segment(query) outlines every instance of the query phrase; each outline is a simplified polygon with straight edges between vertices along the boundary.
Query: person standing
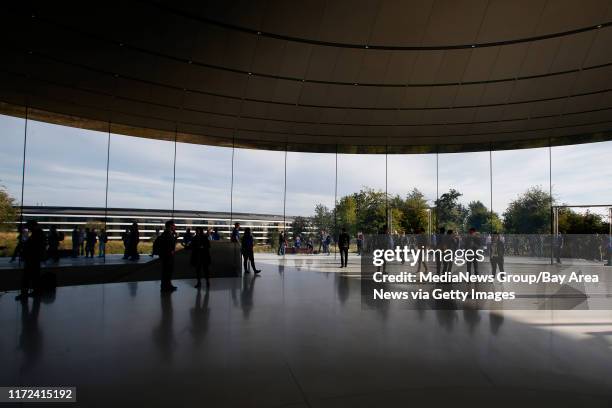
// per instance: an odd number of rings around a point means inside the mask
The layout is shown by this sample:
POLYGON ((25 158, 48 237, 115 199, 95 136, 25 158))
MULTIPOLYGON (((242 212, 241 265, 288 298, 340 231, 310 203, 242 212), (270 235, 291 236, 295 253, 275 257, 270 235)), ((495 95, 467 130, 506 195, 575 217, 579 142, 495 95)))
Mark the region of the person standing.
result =
POLYGON ((255 265, 254 256, 254 239, 251 233, 251 229, 247 227, 244 232, 241 243, 244 266, 245 273, 249 273, 248 268, 249 260, 255 274, 260 274, 261 270, 256 269, 255 265))
POLYGON ((78 226, 74 226, 71 237, 72 241, 72 257, 76 259, 79 255, 79 248, 80 232, 78 226))
POLYGON ((285 236, 283 231, 282 230, 279 234, 279 238, 278 239, 279 241, 277 255, 282 256, 280 255, 285 255, 285 236))
POLYGON ((126 260, 129 258, 130 242, 131 237, 130 239, 131 232, 129 227, 127 227, 123 233, 121 235, 122 240, 124 247, 124 254, 123 259, 126 260))
POLYGON ((363 243, 364 237, 362 232, 360 231, 357 235, 357 253, 360 257, 362 255, 363 249, 363 243))
POLYGON ((419 256, 417 262, 418 267, 417 268, 417 273, 420 272, 421 266, 422 264, 426 273, 428 271, 428 267, 425 261, 425 254, 427 250, 428 244, 427 240, 427 236, 424 228, 420 228, 416 238, 417 250, 422 250, 419 252, 419 256))
MULTIPOLYGON (((477 233, 475 228, 469 228, 468 235, 466 238, 466 242, 465 249, 469 249, 475 251, 482 248, 482 242, 480 237, 477 233)), ((478 262, 475 258, 471 262, 467 262, 467 272, 471 274, 473 268, 474 274, 478 275, 478 262)))
POLYGON ((196 227, 196 231, 195 235, 191 241, 191 259, 190 257, 191 264, 195 269, 197 282, 195 286, 197 288, 201 288, 201 283, 202 271, 206 282, 206 286, 210 287, 209 276, 209 267, 211 259, 210 256, 210 245, 209 238, 202 227, 196 227))
POLYGON ((95 254, 95 248, 97 241, 97 236, 95 228, 87 228, 86 231, 86 257, 90 257, 93 258, 95 254))
POLYGON ((193 238, 193 236, 189 227, 187 227, 185 232, 184 232, 182 236, 182 240, 181 244, 184 248, 189 249, 193 238))
POLYGON ((211 235, 211 240, 216 241, 220 240, 220 235, 217 227, 215 227, 214 229, 213 227, 212 237, 211 235))
POLYGON ((338 243, 340 251, 341 259, 341 267, 347 267, 348 258, 348 254, 350 243, 350 235, 346 232, 346 228, 342 228, 342 232, 339 236, 338 243))
MULTIPOLYGON (((151 238, 150 242, 152 242, 154 243, 161 233, 160 231, 160 227, 156 226, 155 229, 155 231, 152 237, 151 238)), ((152 246, 150 257, 155 257, 153 256, 157 255, 154 250, 154 246, 152 246)))
POLYGON ((129 259, 136 262, 139 258, 138 248, 139 240, 139 227, 137 222, 133 222, 130 230, 129 245, 129 259))
POLYGON ((500 238, 498 232, 493 232, 491 240, 490 253, 490 258, 492 274, 495 275, 497 274, 497 268, 499 267, 499 272, 504 272, 504 257, 505 253, 504 242, 500 238))
POLYGON ((14 262, 17 258, 22 259, 22 254, 23 246, 28 237, 28 231, 26 227, 22 225, 19 229, 19 231, 17 239, 17 243, 11 258, 10 262, 14 262))
POLYGON ((47 240, 48 246, 48 251, 47 256, 55 263, 59 263, 59 254, 60 236, 55 225, 52 225, 49 231, 47 240))
POLYGON ((108 236, 104 228, 100 230, 99 239, 99 253, 98 257, 103 258, 101 257, 105 257, 106 253, 105 252, 106 245, 108 241, 108 236))
POLYGON ((164 232, 155 240, 154 245, 155 254, 156 252, 160 259, 162 268, 161 279, 161 292, 170 292, 174 291, 178 288, 172 285, 171 281, 174 267, 174 261, 176 241, 176 229, 174 221, 170 220, 165 223, 164 232))
POLYGON ((78 239, 79 245, 79 252, 80 256, 82 256, 86 255, 85 250, 86 230, 84 230, 82 226, 79 229, 79 235, 78 239))
POLYGON ((238 243, 240 242, 240 222, 239 224, 238 222, 234 224, 234 227, 231 233, 231 234, 230 238, 231 242, 238 243))
POLYGON ((36 221, 28 221, 28 228, 30 231, 30 235, 23 245, 23 253, 24 267, 22 276, 21 289, 20 295, 16 296, 15 300, 26 301, 28 296, 39 296, 41 291, 40 282, 40 273, 41 263, 44 256, 45 244, 44 233, 36 221), (28 289, 32 289, 31 293, 28 289))

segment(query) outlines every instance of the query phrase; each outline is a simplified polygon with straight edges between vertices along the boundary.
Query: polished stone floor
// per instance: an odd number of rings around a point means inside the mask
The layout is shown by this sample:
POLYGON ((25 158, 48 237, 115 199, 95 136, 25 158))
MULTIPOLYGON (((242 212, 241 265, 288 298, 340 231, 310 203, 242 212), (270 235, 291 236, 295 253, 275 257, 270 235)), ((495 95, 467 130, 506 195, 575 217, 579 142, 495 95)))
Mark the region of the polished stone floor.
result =
POLYGON ((178 290, 170 295, 160 295, 157 281, 64 287, 39 301, 16 302, 11 292, 0 295, 0 385, 77 386, 77 406, 208 407, 382 407, 387 406, 612 407, 612 312, 608 310, 536 311, 405 310, 400 307, 362 307, 357 259, 344 271, 332 257, 260 258, 261 277, 213 279, 210 290, 195 291, 192 280, 177 281, 178 290))
MULTIPOLYGON (((140 259, 136 261, 128 260, 123 259, 123 255, 119 254, 110 254, 105 257, 101 257, 87 258, 82 256, 77 258, 60 258, 59 262, 55 263, 50 260, 42 263, 41 267, 67 267, 80 266, 103 265, 118 265, 140 263, 146 263, 153 259, 153 258, 145 254, 141 254, 140 259)), ((12 262, 10 257, 0 257, 0 269, 13 269, 22 268, 23 264, 16 260, 12 262)))

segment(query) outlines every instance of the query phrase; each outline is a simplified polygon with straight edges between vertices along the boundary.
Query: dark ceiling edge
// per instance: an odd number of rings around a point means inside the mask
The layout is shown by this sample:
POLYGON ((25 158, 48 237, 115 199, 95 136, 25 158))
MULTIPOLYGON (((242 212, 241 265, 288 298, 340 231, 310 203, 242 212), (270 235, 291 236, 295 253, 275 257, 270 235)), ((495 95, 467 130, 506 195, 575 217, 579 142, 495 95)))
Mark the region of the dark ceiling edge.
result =
POLYGON ((142 2, 157 7, 163 11, 206 24, 212 25, 226 29, 280 40, 303 43, 314 45, 343 48, 350 48, 374 50, 403 50, 407 51, 428 50, 444 50, 463 49, 480 48, 500 46, 537 41, 577 34, 610 26, 612 26, 612 22, 605 22, 598 24, 567 31, 517 39, 489 42, 451 45, 429 46, 399 46, 368 44, 359 44, 331 42, 295 37, 267 32, 222 22, 201 16, 195 15, 186 11, 155 1, 140 1, 142 2))
POLYGON ((611 66, 612 62, 545 73, 513 77, 500 78, 485 80, 457 81, 434 83, 408 83, 358 82, 348 82, 312 79, 270 74, 254 71, 250 71, 207 63, 193 59, 170 55, 126 43, 91 33, 72 27, 61 24, 42 18, 36 20, 59 28, 109 44, 114 44, 120 47, 151 56, 181 63, 185 63, 200 67, 234 73, 244 75, 250 75, 270 79, 277 79, 287 81, 328 85, 351 86, 359 86, 385 88, 409 88, 432 87, 490 84, 544 78, 555 76, 568 74, 611 66))
MULTIPOLYGON (((175 141, 192 144, 265 150, 313 153, 373 154, 420 154, 443 153, 461 153, 504 150, 513 150, 554 146, 572 145, 597 142, 612 141, 612 130, 600 132, 548 138, 517 140, 512 141, 435 145, 347 145, 325 144, 290 143, 236 139, 234 143, 229 139, 214 137, 140 127, 136 127, 119 123, 110 123, 110 133, 158 140, 175 141)), ((27 111, 27 117, 31 120, 107 133, 109 132, 109 122, 63 114, 30 107, 27 111)), ((0 114, 16 117, 24 119, 26 115, 26 107, 0 101, 0 114)))

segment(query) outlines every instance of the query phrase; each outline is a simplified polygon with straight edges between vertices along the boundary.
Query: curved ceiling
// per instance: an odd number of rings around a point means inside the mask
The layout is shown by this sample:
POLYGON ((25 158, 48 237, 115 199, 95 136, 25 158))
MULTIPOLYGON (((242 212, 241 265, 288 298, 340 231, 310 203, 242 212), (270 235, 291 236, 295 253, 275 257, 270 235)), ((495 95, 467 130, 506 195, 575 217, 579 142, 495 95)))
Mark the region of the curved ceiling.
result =
POLYGON ((18 106, 27 106, 30 118, 95 129, 109 128, 119 133, 195 143, 309 151, 380 152, 464 151, 612 140, 612 4, 611 0, 425 0, 241 1, 222 0, 194 2, 182 1, 97 2, 78 9, 73 3, 47 2, 10 5, 0 18, 3 47, 0 82, 0 112, 19 115, 18 106))

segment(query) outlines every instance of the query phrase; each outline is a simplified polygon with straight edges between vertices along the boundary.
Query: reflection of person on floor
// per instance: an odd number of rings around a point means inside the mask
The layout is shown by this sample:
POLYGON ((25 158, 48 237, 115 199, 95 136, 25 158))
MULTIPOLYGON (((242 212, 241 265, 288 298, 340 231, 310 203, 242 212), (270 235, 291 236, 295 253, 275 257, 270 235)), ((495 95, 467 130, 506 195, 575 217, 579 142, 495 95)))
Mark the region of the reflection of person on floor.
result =
POLYGON ((498 232, 493 232, 490 250, 490 254, 491 270, 493 275, 497 275, 497 268, 499 267, 499 272, 504 272, 504 260, 505 250, 503 241, 500 238, 498 232))
POLYGON ((242 238, 241 247, 243 258, 244 265, 244 269, 245 273, 249 273, 248 266, 249 260, 255 274, 261 273, 261 270, 257 270, 255 266, 254 255, 254 239, 250 228, 246 227, 244 231, 244 234, 242 238))
POLYGON ((350 235, 346 232, 346 228, 343 227, 339 236, 338 243, 340 252, 341 260, 341 267, 347 267, 348 257, 348 252, 350 244, 350 235))
POLYGON ((201 288, 201 282, 202 272, 203 272, 207 288, 210 284, 209 279, 209 267, 211 259, 210 256, 210 246, 209 237, 204 233, 204 229, 201 227, 197 227, 195 236, 191 240, 190 244, 191 248, 191 264, 195 269, 197 282, 195 286, 197 288, 201 288))
POLYGON ((194 307, 191 311, 191 319, 192 325, 191 332, 196 345, 200 345, 206 334, 208 329, 208 323, 210 311, 208 307, 209 301, 209 290, 205 291, 204 299, 202 301, 202 291, 198 288, 194 307))
POLYGON ((39 328, 38 321, 41 299, 40 297, 34 297, 31 311, 26 297, 21 303, 21 332, 19 340, 19 348, 24 352, 23 367, 26 371, 27 370, 33 367, 40 355, 42 347, 42 333, 39 328))
POLYGON ((253 302, 254 288, 255 280, 257 279, 257 275, 255 275, 250 279, 247 275, 243 276, 243 281, 242 290, 240 294, 240 304, 245 318, 248 318, 253 307, 253 302))
POLYGON ((174 221, 170 220, 165 223, 165 231, 158 237, 154 243, 155 251, 159 256, 162 265, 161 284, 161 292, 171 292, 177 289, 177 287, 172 285, 171 281, 174 267, 174 260, 176 241, 176 229, 174 221))
POLYGON ((30 235, 23 245, 23 252, 24 268, 22 274, 21 292, 16 298, 16 300, 27 300, 27 296, 39 296, 41 291, 40 284, 40 271, 45 249, 44 234, 36 221, 28 221, 28 228, 31 232, 30 235), (32 289, 31 293, 28 289, 32 289))
POLYGON ((161 317, 159 325, 153 331, 153 339, 159 348, 162 359, 169 360, 171 359, 174 349, 175 342, 173 328, 173 315, 172 298, 169 293, 161 293, 161 317))

